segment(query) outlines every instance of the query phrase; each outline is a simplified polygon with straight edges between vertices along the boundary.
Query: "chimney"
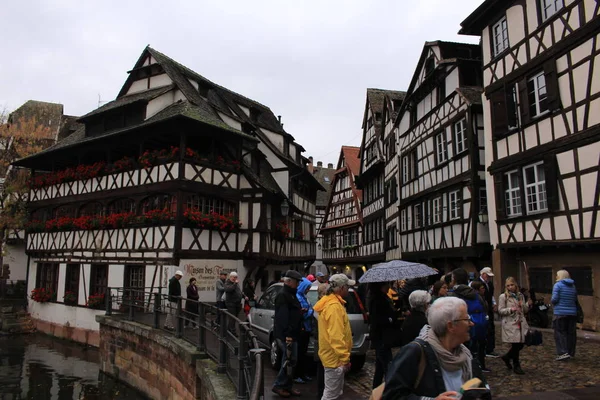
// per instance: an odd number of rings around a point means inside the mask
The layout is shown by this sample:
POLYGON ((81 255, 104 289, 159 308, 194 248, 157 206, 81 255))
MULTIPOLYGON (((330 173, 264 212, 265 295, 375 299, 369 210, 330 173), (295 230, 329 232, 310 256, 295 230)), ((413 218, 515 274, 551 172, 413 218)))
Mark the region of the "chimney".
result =
POLYGON ((309 158, 308 156, 308 162, 307 169, 312 175, 314 172, 313 158, 311 155, 309 158))
POLYGON ((322 167, 323 165, 322 161, 318 161, 317 163, 317 167, 322 167))
POLYGON ((332 169, 334 168, 332 163, 328 163, 327 168, 332 169))
POLYGON ((279 115, 277 116, 278 120, 278 121, 280 125, 282 129, 283 127, 283 125, 281 121, 281 115, 279 115))

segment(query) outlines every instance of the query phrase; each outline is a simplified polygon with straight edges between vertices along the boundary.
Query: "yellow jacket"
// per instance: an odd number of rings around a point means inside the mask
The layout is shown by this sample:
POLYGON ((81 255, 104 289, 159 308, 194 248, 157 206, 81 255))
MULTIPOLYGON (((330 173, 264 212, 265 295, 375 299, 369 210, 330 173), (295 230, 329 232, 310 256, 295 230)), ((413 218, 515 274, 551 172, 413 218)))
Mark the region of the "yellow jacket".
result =
POLYGON ((318 330, 319 350, 318 354, 324 367, 329 368, 335 368, 349 363, 350 359, 350 355, 353 344, 352 334, 348 317, 346 310, 344 306, 345 302, 341 297, 335 294, 331 294, 325 296, 318 301, 313 308, 318 314, 318 330))

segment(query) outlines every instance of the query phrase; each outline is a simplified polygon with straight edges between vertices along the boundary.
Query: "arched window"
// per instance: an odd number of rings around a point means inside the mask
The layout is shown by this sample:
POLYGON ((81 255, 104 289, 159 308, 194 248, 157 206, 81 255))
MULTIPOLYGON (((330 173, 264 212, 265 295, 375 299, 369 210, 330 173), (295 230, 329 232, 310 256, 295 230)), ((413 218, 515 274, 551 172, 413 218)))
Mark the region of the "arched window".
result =
POLYGON ((54 218, 68 217, 72 218, 76 216, 76 207, 72 205, 62 205, 64 206, 60 206, 55 209, 53 214, 54 218))
POLYGON ((177 208, 177 201, 176 196, 171 195, 167 194, 158 194, 147 197, 140 204, 140 212, 145 213, 152 210, 164 210, 172 212, 175 212, 177 208))
POLYGON ((104 207, 101 203, 97 202, 93 202, 85 204, 80 208, 79 215, 80 216, 103 216, 104 214, 104 207))
POLYGON ((114 201, 108 205, 108 214, 113 214, 120 213, 131 212, 135 213, 135 202, 131 199, 125 198, 123 199, 119 199, 114 201))
POLYGON ((205 197, 196 195, 188 195, 185 203, 186 209, 190 209, 197 210, 203 213, 207 214, 212 211, 222 215, 237 215, 237 207, 234 203, 220 199, 212 198, 205 197))

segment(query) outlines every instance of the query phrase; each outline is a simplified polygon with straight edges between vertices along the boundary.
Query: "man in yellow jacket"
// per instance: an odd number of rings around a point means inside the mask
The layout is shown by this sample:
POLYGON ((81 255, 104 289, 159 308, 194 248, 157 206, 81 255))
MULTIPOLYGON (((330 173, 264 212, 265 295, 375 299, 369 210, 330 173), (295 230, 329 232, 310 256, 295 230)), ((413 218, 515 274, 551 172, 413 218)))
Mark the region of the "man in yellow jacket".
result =
POLYGON ((348 294, 349 287, 357 283, 343 274, 334 274, 329 279, 330 286, 326 295, 317 302, 313 308, 318 314, 318 332, 319 350, 318 354, 323 365, 325 373, 325 388, 323 393, 322 400, 332 400, 342 396, 344 384, 344 374, 350 370, 350 356, 353 343, 352 334, 348 317, 345 307, 344 297, 348 294))

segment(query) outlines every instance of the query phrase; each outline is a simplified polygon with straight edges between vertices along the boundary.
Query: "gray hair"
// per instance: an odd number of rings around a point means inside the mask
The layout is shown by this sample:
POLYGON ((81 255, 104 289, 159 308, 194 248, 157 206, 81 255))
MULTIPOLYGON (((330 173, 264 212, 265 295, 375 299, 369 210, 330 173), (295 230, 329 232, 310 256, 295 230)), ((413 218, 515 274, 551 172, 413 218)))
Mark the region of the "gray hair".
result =
POLYGON ((441 338, 445 336, 447 332, 447 325, 449 321, 453 323, 461 317, 461 307, 467 307, 465 301, 456 297, 443 297, 437 299, 430 307, 428 311, 428 323, 431 328, 438 337, 441 338))
POLYGON ((328 283, 327 286, 326 293, 327 295, 335 293, 335 294, 339 294, 343 288, 343 286, 335 286, 328 283))
POLYGON ((423 290, 415 290, 410 294, 408 299, 410 305, 412 309, 419 311, 426 312, 427 308, 431 301, 431 295, 427 291, 423 290))

